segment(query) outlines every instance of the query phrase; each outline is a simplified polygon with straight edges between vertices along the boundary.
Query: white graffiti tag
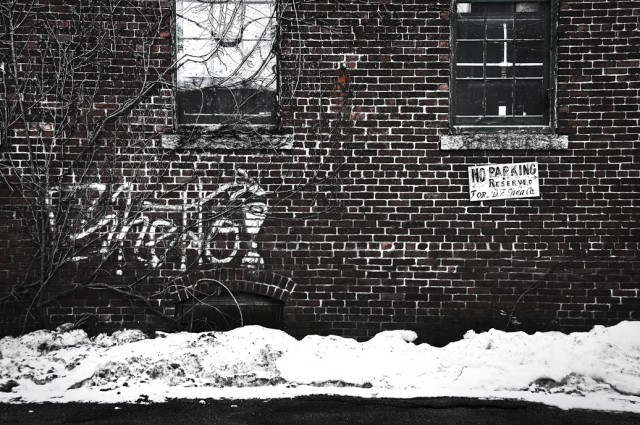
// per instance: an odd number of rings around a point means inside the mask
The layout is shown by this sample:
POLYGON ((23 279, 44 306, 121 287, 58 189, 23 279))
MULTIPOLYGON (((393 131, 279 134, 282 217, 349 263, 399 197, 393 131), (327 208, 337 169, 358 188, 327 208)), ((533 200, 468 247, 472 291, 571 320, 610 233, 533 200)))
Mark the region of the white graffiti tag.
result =
MULTIPOLYGON (((93 184, 66 190, 82 191, 85 201, 84 206, 79 199, 80 218, 76 220, 78 230, 71 232, 70 239, 77 245, 87 244, 96 239, 101 239, 99 253, 104 256, 116 254, 120 263, 124 263, 128 252, 134 253, 136 260, 148 263, 153 269, 162 266, 177 267, 185 271, 190 265, 206 263, 226 264, 238 257, 239 252, 244 252, 241 261, 242 266, 253 268, 262 265, 264 261, 257 251, 255 236, 261 229, 268 211, 264 198, 267 193, 257 184, 247 179, 243 182, 226 184, 213 191, 204 191, 201 183, 190 184, 179 190, 179 199, 171 199, 171 203, 162 197, 167 191, 159 191, 157 195, 158 201, 137 202, 134 185, 125 183, 108 193, 105 184, 93 184), (174 260, 169 261, 168 252, 179 254, 179 264, 174 260), (124 247, 133 248, 128 251, 124 247)), ((56 196, 60 196, 60 189, 50 193, 49 205, 53 205, 56 196)), ((50 225, 57 226, 57 216, 50 212, 50 225)), ((88 259, 90 255, 76 255, 71 260, 78 261, 88 259)))

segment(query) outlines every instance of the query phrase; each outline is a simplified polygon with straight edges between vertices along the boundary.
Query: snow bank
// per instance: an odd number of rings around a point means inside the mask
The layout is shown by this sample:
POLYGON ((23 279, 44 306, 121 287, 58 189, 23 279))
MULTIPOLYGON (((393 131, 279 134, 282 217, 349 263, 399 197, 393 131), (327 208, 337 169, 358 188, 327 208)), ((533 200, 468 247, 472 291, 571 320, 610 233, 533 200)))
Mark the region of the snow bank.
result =
POLYGON ((81 330, 38 331, 18 338, 0 339, 0 402, 87 401, 112 402, 158 401, 183 397, 286 397, 315 393, 335 393, 371 397, 467 396, 478 397, 521 398, 562 406, 640 411, 640 322, 624 322, 609 328, 598 326, 589 332, 566 334, 551 332, 529 335, 519 332, 508 333, 496 330, 480 333, 469 331, 463 339, 440 348, 414 343, 417 335, 411 331, 385 331, 364 343, 341 337, 308 336, 299 341, 280 331, 252 326, 225 332, 160 334, 152 340, 136 329, 90 338, 81 330))

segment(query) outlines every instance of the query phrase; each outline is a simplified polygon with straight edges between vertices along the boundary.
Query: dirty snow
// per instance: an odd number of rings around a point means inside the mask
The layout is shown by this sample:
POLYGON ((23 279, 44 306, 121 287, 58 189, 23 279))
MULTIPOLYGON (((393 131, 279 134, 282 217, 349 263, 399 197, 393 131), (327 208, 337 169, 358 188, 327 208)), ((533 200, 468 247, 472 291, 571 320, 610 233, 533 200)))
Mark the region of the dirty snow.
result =
POLYGON ((481 333, 468 332, 463 339, 441 348, 415 343, 416 335, 413 331, 384 331, 365 343, 334 336, 310 336, 297 340, 283 332, 256 326, 249 326, 226 332, 158 334, 154 339, 137 330, 126 330, 89 339, 84 331, 64 327, 54 331, 41 330, 17 338, 7 337, 0 340, 0 402, 159 402, 173 398, 269 398, 319 394, 335 394, 365 397, 435 397, 444 396, 523 399, 562 407, 640 412, 640 322, 624 322, 609 328, 598 326, 588 332, 565 334, 554 332, 528 334, 493 330, 481 333))

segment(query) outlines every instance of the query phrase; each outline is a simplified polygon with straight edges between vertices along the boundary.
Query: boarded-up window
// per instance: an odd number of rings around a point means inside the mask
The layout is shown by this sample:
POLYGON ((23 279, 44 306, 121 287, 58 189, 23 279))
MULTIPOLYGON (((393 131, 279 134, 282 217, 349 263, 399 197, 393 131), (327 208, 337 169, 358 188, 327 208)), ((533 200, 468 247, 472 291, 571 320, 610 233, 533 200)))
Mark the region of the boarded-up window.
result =
POLYGON ((276 12, 275 1, 231 0, 177 0, 176 21, 177 43, 176 50, 179 67, 177 73, 177 115, 180 124, 233 124, 237 123, 269 125, 275 123, 277 107, 277 66, 274 46, 276 38, 276 12))

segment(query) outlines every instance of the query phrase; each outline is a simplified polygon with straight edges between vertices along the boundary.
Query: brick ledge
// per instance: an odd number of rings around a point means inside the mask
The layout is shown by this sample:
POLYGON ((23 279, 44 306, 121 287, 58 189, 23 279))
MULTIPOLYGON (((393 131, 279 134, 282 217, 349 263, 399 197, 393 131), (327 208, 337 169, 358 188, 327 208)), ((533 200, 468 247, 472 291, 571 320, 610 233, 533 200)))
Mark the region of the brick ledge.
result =
POLYGON ((163 148, 172 149, 203 149, 226 150, 259 150, 270 149, 274 150, 287 149, 291 149, 293 144, 293 136, 286 134, 279 134, 260 128, 249 128, 241 130, 229 130, 219 127, 204 127, 200 128, 195 127, 188 129, 182 129, 177 132, 162 134, 162 144, 163 148))

